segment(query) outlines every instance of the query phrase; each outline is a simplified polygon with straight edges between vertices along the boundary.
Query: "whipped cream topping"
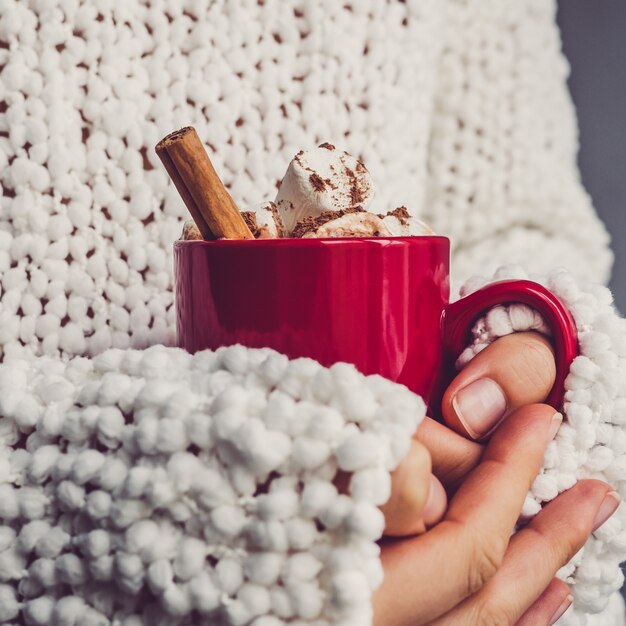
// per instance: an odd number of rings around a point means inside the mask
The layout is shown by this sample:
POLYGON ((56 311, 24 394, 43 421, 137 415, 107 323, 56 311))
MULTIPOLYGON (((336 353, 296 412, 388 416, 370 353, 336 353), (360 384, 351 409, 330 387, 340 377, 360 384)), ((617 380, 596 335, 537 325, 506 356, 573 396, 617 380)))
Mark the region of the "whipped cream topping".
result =
POLYGON ((381 218, 376 215, 360 209, 349 209, 345 211, 326 211, 316 218, 306 218, 298 223, 293 231, 292 236, 302 238, 374 237, 381 237, 390 236, 391 233, 381 218))

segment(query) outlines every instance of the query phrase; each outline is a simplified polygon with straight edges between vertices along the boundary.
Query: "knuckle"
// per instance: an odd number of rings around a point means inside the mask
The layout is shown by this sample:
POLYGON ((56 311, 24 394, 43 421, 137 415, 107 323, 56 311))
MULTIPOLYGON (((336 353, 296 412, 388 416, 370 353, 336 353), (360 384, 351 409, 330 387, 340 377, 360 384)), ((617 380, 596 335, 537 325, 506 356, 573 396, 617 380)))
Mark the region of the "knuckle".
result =
POLYGON ((567 561, 573 556, 583 544, 590 532, 589 522, 585 516, 573 516, 568 521, 568 532, 561 537, 557 543, 561 544, 562 550, 566 556, 567 561))
POLYGON ((545 566, 551 573, 555 573, 558 569, 567 563, 581 548, 588 533, 587 526, 578 519, 572 519, 568 523, 567 531, 559 533, 558 536, 550 536, 538 529, 528 529, 535 534, 535 544, 538 551, 546 556, 546 562, 545 566))
POLYGON ((487 600, 477 604, 474 613, 474 619, 472 623, 482 626, 513 626, 515 620, 505 606, 487 600))
POLYGON ((556 543, 556 548, 558 551, 557 558, 560 566, 566 564, 581 548, 590 534, 590 530, 588 521, 584 519, 569 520, 568 527, 568 531, 559 538, 556 543))
POLYGON ((476 538, 470 538, 473 544, 473 550, 470 551, 470 560, 468 564, 468 572, 467 587, 468 595, 473 594, 483 587, 497 572, 502 564, 503 559, 506 547, 501 541, 493 537, 480 540, 476 540, 476 538))

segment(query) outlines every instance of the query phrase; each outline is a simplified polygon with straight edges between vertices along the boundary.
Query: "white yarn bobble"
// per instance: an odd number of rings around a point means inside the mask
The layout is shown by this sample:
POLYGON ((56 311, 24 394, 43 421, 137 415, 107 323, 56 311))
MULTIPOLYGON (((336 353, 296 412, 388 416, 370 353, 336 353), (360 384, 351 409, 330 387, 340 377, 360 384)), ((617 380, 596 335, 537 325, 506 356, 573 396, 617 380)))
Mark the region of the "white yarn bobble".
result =
POLYGON ((51 623, 52 613, 54 609, 55 601, 52 597, 46 596, 41 596, 39 597, 28 601, 25 605, 24 612, 24 616, 28 624, 32 624, 35 626, 44 626, 51 623))
POLYGON ((98 477, 98 481, 101 488, 106 491, 112 491, 119 487, 126 479, 128 472, 128 465, 120 458, 108 457, 102 466, 98 477))
POLYGON ((128 528, 125 533, 125 538, 126 550, 131 553, 142 555, 145 550, 149 550, 154 542, 159 538, 159 527, 153 520, 140 520, 128 528))
POLYGON ((150 564, 146 573, 146 579, 153 593, 159 595, 166 589, 173 584, 173 570, 171 564, 168 560, 157 560, 150 564))
POLYGON ((352 607, 366 604, 369 593, 369 589, 367 581, 364 575, 358 572, 342 572, 334 575, 331 581, 331 606, 340 614, 352 607))
POLYGON ((297 512, 298 508, 298 498, 297 494, 290 490, 284 490, 271 493, 266 495, 262 495, 257 498, 257 513, 264 519, 271 519, 284 520, 294 516, 297 512))
POLYGON ((391 478, 388 472, 381 468, 371 468, 355 472, 350 481, 350 492, 355 500, 369 502, 376 505, 382 505, 388 500, 391 494, 391 478))
POLYGON ((8 526, 0 526, 0 552, 4 551, 10 546, 11 546, 16 537, 16 531, 12 527, 8 526))
POLYGON ((8 585, 1 584, 0 587, 0 622, 4 623, 16 618, 19 614, 22 604, 18 602, 14 588, 8 585))
POLYGON ((305 623, 314 620, 320 616, 324 605, 324 600, 321 591, 315 583, 300 582, 289 585, 287 591, 290 602, 296 616, 301 618, 305 623))
POLYGON ((41 538, 45 536, 49 532, 50 528, 48 521, 39 520, 35 520, 24 525, 20 530, 17 541, 20 551, 27 554, 33 551, 41 538))
POLYGON ((70 481, 63 481, 59 484, 58 491, 58 496, 60 504, 67 510, 81 510, 85 503, 85 490, 81 487, 70 481))
POLYGON ((244 579, 242 567, 238 562, 228 558, 224 558, 215 566, 216 581, 224 592, 230 595, 234 595, 242 585, 244 579))
POLYGON ((334 485, 323 481, 313 480, 305 484, 301 498, 301 511, 305 516, 313 518, 319 515, 323 511, 328 508, 337 496, 337 490, 334 485))
POLYGON ((247 579, 254 583, 268 587, 276 582, 279 576, 285 559, 284 555, 276 553, 266 553, 254 554, 247 555, 244 565, 244 572, 247 579))
POLYGON ((83 563, 79 557, 74 554, 67 553, 58 557, 55 562, 55 568, 58 580, 62 582, 73 586, 77 586, 84 583, 86 580, 86 573, 83 563))
POLYGON ((29 567, 29 575, 31 580, 38 582, 45 587, 52 587, 57 584, 57 575, 55 561, 49 558, 39 558, 32 562, 29 567))
POLYGON ((319 441, 309 437, 302 436, 295 439, 293 445, 294 454, 297 459, 300 466, 305 469, 312 470, 316 469, 323 465, 329 458, 331 454, 331 450, 329 444, 323 441, 319 441))
POLYGON ((311 554, 305 553, 300 553, 289 557, 284 565, 281 576, 284 583, 288 586, 299 581, 309 581, 315 579, 322 568, 322 563, 311 554))
POLYGON ((0 581, 20 580, 26 571, 26 557, 15 547, 11 547, 0 553, 0 581))
POLYGON ((82 598, 75 596, 67 596, 58 600, 52 612, 52 623, 59 626, 80 626, 83 618, 86 612, 86 605, 82 598))
POLYGON ((45 514, 45 510, 49 500, 40 487, 23 487, 19 490, 18 497, 20 513, 25 519, 41 519, 45 514))
POLYGON ((373 466, 377 463, 379 451, 375 434, 355 432, 343 441, 337 449, 337 459, 340 469, 347 471, 353 471, 373 466))
POLYGON ((120 579, 120 585, 123 590, 132 594, 137 594, 143 586, 144 578, 144 568, 141 560, 137 555, 129 554, 121 551, 117 551, 114 557, 114 563, 115 573, 120 579))
POLYGON ((70 535, 60 527, 54 527, 37 542, 36 553, 39 557, 50 558, 56 558, 70 542, 70 535))
POLYGON ((190 537, 182 539, 179 545, 177 554, 173 564, 174 572, 178 580, 187 581, 200 573, 204 566, 207 552, 206 544, 199 539, 190 537))
POLYGON ((109 533, 102 529, 97 529, 88 533, 81 541, 81 551, 87 556, 94 559, 101 556, 108 554, 111 548, 111 537, 109 533))
POLYGON ((114 559, 112 555, 103 555, 89 562, 89 572, 94 579, 98 581, 109 581, 113 579, 114 569, 114 559))
POLYGON ((10 521, 19 516, 19 504, 16 492, 11 485, 3 484, 0 487, 0 518, 6 521, 10 521))
POLYGON ((168 614, 175 616, 181 616, 186 615, 192 610, 191 600, 187 587, 182 585, 172 584, 165 589, 162 598, 162 603, 168 614))

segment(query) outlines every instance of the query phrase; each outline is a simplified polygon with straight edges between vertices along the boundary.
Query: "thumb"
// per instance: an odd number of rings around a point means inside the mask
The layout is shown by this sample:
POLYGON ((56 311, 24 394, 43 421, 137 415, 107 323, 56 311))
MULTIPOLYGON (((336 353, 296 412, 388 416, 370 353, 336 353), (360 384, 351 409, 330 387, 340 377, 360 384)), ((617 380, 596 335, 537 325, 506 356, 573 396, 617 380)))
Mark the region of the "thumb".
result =
POLYGON ((504 418, 523 405, 543 402, 547 397, 556 379, 556 367, 553 350, 548 339, 536 332, 524 332, 501 337, 477 355, 456 377, 445 392, 442 404, 442 414, 447 425, 458 432, 475 440, 488 436, 504 418))

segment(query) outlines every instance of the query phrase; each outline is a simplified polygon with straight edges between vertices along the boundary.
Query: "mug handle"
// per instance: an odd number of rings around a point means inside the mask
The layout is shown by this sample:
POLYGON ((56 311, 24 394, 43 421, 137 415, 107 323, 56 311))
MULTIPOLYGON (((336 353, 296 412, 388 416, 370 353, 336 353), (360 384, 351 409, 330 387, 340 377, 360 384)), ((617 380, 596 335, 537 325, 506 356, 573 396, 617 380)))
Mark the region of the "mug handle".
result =
POLYGON ((556 380, 545 402, 557 410, 561 409, 564 397, 564 383, 572 362, 578 353, 577 330, 573 317, 569 311, 554 294, 538 283, 527 280, 505 280, 492 283, 448 305, 443 314, 443 342, 444 360, 443 383, 437 396, 435 405, 431 407, 440 416, 442 399, 445 387, 456 376, 455 361, 471 341, 471 330, 474 323, 481 315, 494 306, 515 303, 523 303, 538 311, 552 331, 551 341, 555 352, 556 370, 556 380))

